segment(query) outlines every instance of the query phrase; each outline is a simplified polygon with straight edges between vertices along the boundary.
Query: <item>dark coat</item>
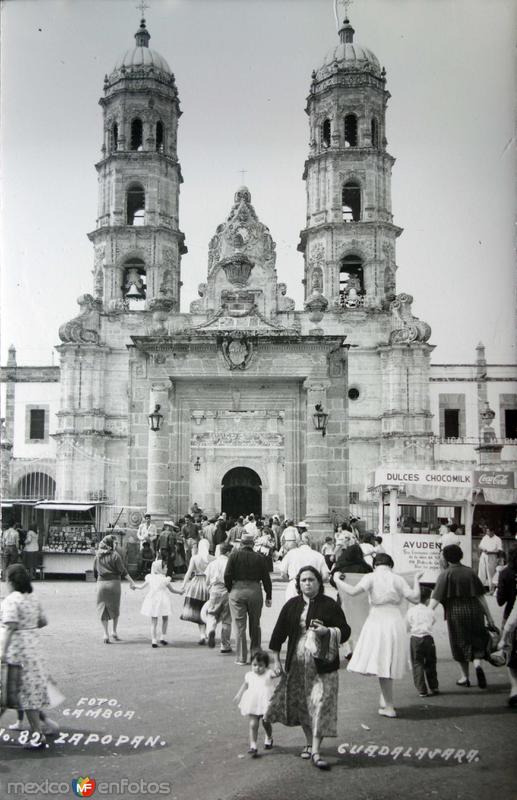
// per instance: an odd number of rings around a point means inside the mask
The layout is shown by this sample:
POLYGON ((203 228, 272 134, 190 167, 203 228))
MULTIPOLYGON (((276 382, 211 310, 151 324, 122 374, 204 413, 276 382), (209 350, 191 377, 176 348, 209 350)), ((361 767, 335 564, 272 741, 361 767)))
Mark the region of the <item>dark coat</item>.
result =
POLYGON ((214 549, 217 545, 226 541, 228 537, 227 538, 226 521, 223 519, 219 519, 216 524, 215 531, 213 537, 213 543, 214 549))
POLYGON ((510 566, 506 566, 499 573, 496 598, 499 606, 505 605, 503 616, 503 620, 507 619, 514 605, 517 594, 517 575, 514 569, 510 566))
MULTIPOLYGON (((285 663, 285 671, 288 672, 295 652, 300 630, 300 619, 305 603, 301 595, 287 601, 281 610, 270 640, 269 649, 275 652, 280 652, 283 643, 288 639, 287 653, 285 663)), ((341 632, 341 643, 347 642, 351 634, 351 630, 339 605, 331 598, 325 595, 317 595, 310 603, 306 621, 306 630, 313 618, 322 622, 325 626, 339 628, 341 632)), ((332 663, 315 659, 316 669, 319 674, 339 670, 339 655, 332 663)))

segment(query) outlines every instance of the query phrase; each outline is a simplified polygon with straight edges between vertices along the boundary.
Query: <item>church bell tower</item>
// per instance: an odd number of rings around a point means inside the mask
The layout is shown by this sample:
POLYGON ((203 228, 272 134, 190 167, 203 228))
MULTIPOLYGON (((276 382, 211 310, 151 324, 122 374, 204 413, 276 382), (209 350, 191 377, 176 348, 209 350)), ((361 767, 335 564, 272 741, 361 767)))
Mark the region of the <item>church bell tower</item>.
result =
POLYGON ((102 160, 96 165, 99 183, 99 198, 97 227, 89 236, 95 247, 94 295, 107 313, 154 310, 158 307, 165 311, 178 310, 180 297, 180 260, 186 249, 178 218, 179 194, 182 177, 177 155, 177 128, 180 115, 179 99, 174 76, 164 58, 149 47, 150 36, 143 18, 135 37, 135 46, 127 50, 104 81, 104 95, 99 101, 103 111, 103 133, 102 160))
POLYGON ((391 208, 391 170, 395 160, 386 150, 386 107, 390 96, 386 88, 386 72, 372 52, 354 41, 354 29, 346 18, 339 32, 340 43, 329 51, 321 67, 313 73, 306 109, 310 122, 310 148, 304 172, 307 194, 306 228, 302 231, 298 249, 305 254, 305 300, 315 291, 320 291, 329 302, 329 310, 362 307, 374 309, 386 307, 395 295, 395 241, 402 231, 393 224, 391 208))

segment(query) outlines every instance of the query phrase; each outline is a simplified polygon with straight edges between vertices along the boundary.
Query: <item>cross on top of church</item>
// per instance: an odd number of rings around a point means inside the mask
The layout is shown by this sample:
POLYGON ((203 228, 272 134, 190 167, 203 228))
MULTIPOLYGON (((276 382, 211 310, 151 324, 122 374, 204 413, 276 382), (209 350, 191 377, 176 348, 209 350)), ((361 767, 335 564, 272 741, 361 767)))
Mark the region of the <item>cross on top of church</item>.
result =
POLYGON ((349 15, 349 9, 352 4, 353 4, 354 0, 336 0, 336 5, 341 4, 343 5, 345 12, 345 18, 348 19, 349 15))
POLYGON ((136 8, 140 10, 140 14, 141 18, 144 18, 145 13, 145 9, 147 9, 151 7, 145 3, 144 0, 140 0, 142 1, 140 3, 136 5, 136 8))

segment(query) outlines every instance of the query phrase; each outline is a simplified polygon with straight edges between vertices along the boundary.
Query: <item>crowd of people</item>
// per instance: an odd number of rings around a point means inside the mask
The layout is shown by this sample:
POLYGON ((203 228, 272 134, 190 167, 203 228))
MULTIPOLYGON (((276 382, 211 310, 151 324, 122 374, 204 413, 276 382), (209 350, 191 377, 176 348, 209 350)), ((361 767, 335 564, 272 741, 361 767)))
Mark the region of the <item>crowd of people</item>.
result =
MULTIPOLYGON (((218 628, 221 654, 235 653, 235 664, 250 667, 235 698, 242 714, 249 718, 249 754, 257 757, 259 724, 265 731, 264 749, 274 748, 273 724, 301 727, 305 741, 299 756, 321 770, 331 769, 321 752, 323 738, 337 736, 340 647, 350 672, 378 679, 379 689, 378 715, 397 719, 393 687, 404 675, 409 653, 416 692, 423 698, 440 694, 433 629, 436 606, 442 605, 449 635, 451 653, 459 668, 458 687, 471 688, 470 664, 479 688, 485 691, 488 682, 482 665, 499 650, 510 677, 509 706, 517 707, 517 547, 510 551, 508 564, 498 571, 497 600, 503 610, 504 631, 498 633, 486 599, 487 587, 474 571, 461 563, 463 554, 457 543, 446 544, 442 551, 442 569, 433 589, 421 584, 422 574, 415 574, 411 585, 394 571, 393 559, 385 551, 381 536, 360 533, 352 520, 344 524, 318 549, 311 540, 309 524, 273 516, 263 520, 252 514, 229 521, 224 513, 210 520, 197 506, 177 524, 167 519, 159 531, 148 514, 137 531, 141 552, 146 552, 143 583, 133 580, 117 547, 117 536, 108 533, 98 545, 93 571, 97 581, 97 609, 106 644, 119 641, 118 629, 122 581, 128 581, 131 590, 146 591, 140 612, 150 621, 151 647, 166 646, 172 594, 184 596, 180 618, 197 626, 199 644, 215 648, 218 628), (269 642, 269 653, 262 650, 261 617, 263 606, 272 604, 272 572, 276 560, 278 576, 286 582, 285 598, 269 642), (287 642, 285 658, 280 653, 287 642)), ((21 728, 24 713, 34 736, 28 743, 30 747, 46 747, 45 736, 54 732, 55 723, 47 717, 52 686, 39 649, 37 630, 46 624, 45 614, 33 592, 30 571, 17 561, 6 572, 8 594, 2 605, 1 619, 6 632, 1 644, 2 677, 10 667, 23 663, 17 703, 18 719, 11 727, 21 728)))

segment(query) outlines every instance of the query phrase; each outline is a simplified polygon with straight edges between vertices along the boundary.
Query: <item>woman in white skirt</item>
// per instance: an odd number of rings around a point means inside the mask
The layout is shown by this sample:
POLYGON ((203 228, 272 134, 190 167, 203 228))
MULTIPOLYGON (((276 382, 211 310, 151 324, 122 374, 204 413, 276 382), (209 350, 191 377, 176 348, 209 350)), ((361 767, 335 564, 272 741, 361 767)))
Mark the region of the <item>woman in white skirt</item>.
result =
POLYGON ((392 573, 394 562, 388 554, 376 554, 373 561, 374 573, 367 574, 354 586, 348 583, 335 572, 334 581, 339 591, 351 596, 367 592, 370 606, 369 613, 361 632, 348 666, 348 670, 366 675, 378 677, 381 691, 379 715, 393 718, 397 716, 393 703, 393 680, 402 678, 405 671, 408 650, 406 627, 401 607, 402 601, 406 599, 413 603, 418 603, 420 599, 420 588, 419 583, 422 573, 415 574, 413 588, 400 576, 392 573))

